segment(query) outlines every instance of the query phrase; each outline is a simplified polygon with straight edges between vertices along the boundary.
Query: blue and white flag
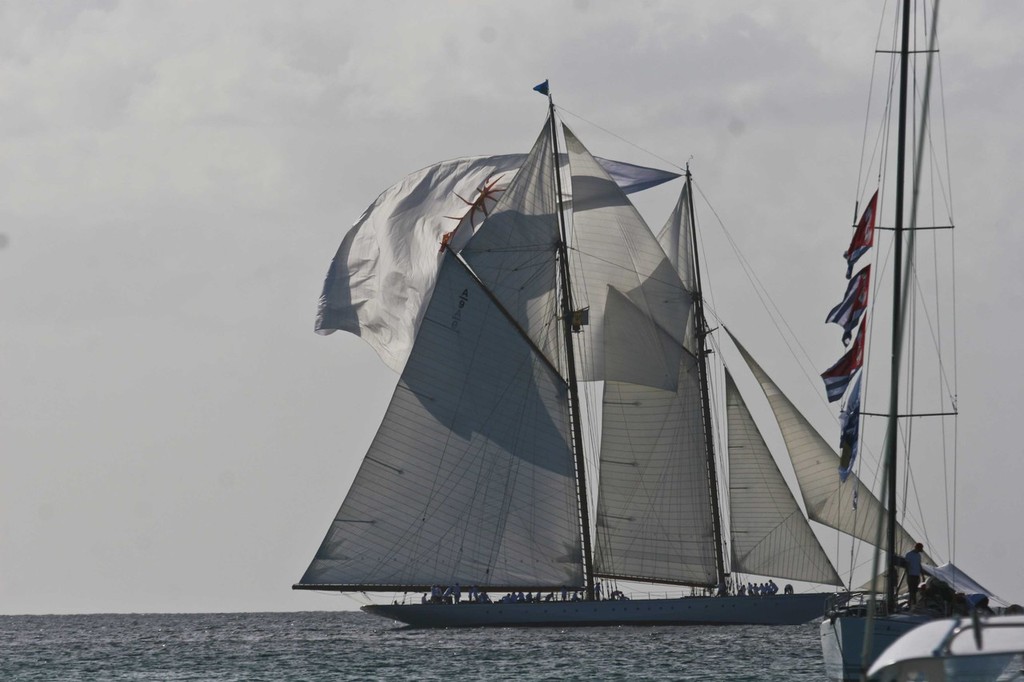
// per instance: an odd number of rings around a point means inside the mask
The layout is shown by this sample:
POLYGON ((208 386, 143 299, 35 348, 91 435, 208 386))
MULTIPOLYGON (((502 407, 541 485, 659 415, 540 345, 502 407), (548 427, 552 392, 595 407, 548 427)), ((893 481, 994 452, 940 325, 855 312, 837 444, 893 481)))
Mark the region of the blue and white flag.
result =
POLYGON ((826 323, 831 322, 840 325, 844 330, 842 341, 844 346, 848 345, 852 337, 853 332, 867 307, 871 268, 870 263, 850 280, 842 301, 827 314, 826 323))
POLYGON ((821 375, 825 384, 828 401, 833 402, 841 399, 854 375, 862 366, 866 332, 866 315, 862 320, 857 338, 843 357, 821 375))
POLYGON ((540 83, 533 87, 533 90, 545 96, 549 95, 549 82, 547 79, 541 83, 540 83))
POLYGON ((845 405, 840 413, 840 450, 841 456, 839 470, 840 481, 845 482, 856 460, 859 450, 859 431, 861 400, 861 381, 862 373, 859 373, 845 405))

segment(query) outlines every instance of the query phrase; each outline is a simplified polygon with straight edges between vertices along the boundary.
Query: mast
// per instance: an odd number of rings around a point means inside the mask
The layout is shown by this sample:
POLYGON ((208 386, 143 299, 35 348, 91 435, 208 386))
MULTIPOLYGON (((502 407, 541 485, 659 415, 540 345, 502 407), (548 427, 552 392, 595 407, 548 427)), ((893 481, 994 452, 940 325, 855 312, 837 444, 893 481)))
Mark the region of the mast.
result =
POLYGON ((563 210, 563 195, 557 145, 557 129, 552 96, 548 90, 550 132, 552 144, 552 158, 556 187, 557 209, 560 237, 558 245, 558 255, 562 287, 561 298, 563 334, 566 357, 570 415, 572 426, 572 446, 574 458, 582 542, 584 585, 588 600, 593 600, 595 595, 592 541, 590 531, 589 506, 585 470, 578 384, 576 375, 572 324, 573 320, 573 306, 568 259, 567 234, 563 210))
POLYGON ((894 231, 894 271, 890 389, 890 401, 887 425, 885 460, 887 486, 886 587, 886 601, 888 612, 895 612, 897 598, 896 551, 897 499, 896 492, 899 383, 900 362, 903 273, 903 216, 905 173, 907 100, 909 53, 910 0, 903 0, 901 47, 900 52, 900 78, 896 189, 894 231))
POLYGON ((706 448, 708 484, 710 488, 716 571, 719 585, 724 579, 725 573, 723 554, 723 546, 714 443, 714 433, 711 418, 709 382, 708 383, 706 336, 709 332, 704 315, 695 218, 694 213, 691 174, 687 163, 685 172, 687 195, 687 207, 692 245, 692 257, 694 269, 694 280, 695 332, 697 348, 697 360, 706 448))

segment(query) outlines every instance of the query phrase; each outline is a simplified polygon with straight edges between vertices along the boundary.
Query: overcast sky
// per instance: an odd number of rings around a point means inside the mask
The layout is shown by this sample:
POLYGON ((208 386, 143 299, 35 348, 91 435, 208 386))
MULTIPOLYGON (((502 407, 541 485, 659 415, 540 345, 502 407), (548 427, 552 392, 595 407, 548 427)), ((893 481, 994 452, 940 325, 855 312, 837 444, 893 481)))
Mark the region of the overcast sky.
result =
MULTIPOLYGON (((455 156, 528 151, 545 120, 547 102, 530 88, 549 77, 557 104, 677 165, 691 159, 697 181, 822 371, 838 356, 838 333, 821 322, 844 288, 842 254, 857 198, 866 106, 882 3, 609 1, 539 2, 67 2, 0 4, 0 613, 299 610, 353 606, 346 598, 291 590, 313 556, 382 417, 397 378, 358 337, 312 333, 316 303, 327 267, 344 233, 379 192, 419 167, 455 156)), ((1022 602, 1024 446, 1019 432, 1022 374, 1018 353, 1024 299, 1018 202, 1022 141, 1024 4, 992 1, 945 3, 940 34, 957 250, 960 451, 956 562, 1009 601, 1022 602)), ((565 119, 596 155, 651 165, 666 165, 567 113, 565 119)), ((716 295, 715 305, 745 338, 762 336, 756 301, 737 284, 716 295)), ((801 393, 802 378, 786 379, 784 345, 769 342, 764 364, 783 385, 801 393)), ((647 200, 652 225, 662 225, 677 187, 647 200)), ((823 434, 834 428, 818 389, 804 391, 823 434)), ((712 284, 729 272, 708 246, 712 284)), ((718 229, 706 204, 701 223, 718 229)))

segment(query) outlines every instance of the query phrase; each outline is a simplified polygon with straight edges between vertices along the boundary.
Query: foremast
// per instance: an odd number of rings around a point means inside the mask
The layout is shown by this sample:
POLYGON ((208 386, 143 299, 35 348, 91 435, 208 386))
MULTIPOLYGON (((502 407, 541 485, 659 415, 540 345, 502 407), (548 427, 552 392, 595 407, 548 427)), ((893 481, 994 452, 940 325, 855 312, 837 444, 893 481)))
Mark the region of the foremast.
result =
POLYGON ((692 242, 691 254, 694 273, 694 329, 698 370, 707 465, 707 471, 712 517, 712 530, 714 538, 715 564, 718 583, 722 584, 726 576, 723 554, 723 539, 717 477, 717 472, 714 442, 714 429, 711 417, 710 395, 707 362, 708 352, 706 338, 710 332, 704 314, 695 217, 693 203, 692 178, 688 163, 685 170, 688 221, 690 226, 689 235, 692 242))
POLYGON ((582 427, 573 335, 573 323, 574 313, 568 257, 567 234, 564 212, 564 197, 560 171, 557 126, 553 99, 548 89, 549 120, 555 183, 556 209, 559 227, 558 256, 561 285, 561 304, 563 335, 569 396, 569 414, 572 432, 572 447, 575 470, 577 495, 581 528, 584 587, 588 601, 595 599, 595 585, 593 555, 585 458, 583 450, 582 427))

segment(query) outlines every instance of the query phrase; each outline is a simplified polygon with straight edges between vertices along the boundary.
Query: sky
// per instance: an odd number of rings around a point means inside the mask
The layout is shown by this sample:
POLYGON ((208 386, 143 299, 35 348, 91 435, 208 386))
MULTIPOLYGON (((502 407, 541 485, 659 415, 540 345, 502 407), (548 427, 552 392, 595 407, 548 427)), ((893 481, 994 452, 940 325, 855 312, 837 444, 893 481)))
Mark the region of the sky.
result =
MULTIPOLYGON (((416 169, 457 156, 528 151, 545 121, 547 102, 530 88, 546 78, 567 122, 596 155, 662 167, 690 162, 706 202, 697 208, 713 234, 719 217, 805 346, 813 373, 839 357, 838 333, 821 322, 844 288, 842 255, 857 200, 866 198, 861 148, 883 3, 611 1, 431 2, 245 1, 141 3, 69 1, 0 5, 0 613, 197 612, 355 608, 350 598, 291 590, 314 554, 382 417, 397 378, 356 336, 313 334, 316 305, 327 267, 344 234, 378 193, 416 169)), ((1018 429, 1022 387, 1018 350, 1024 295, 1016 185, 1024 144, 1021 126, 1024 4, 989 1, 943 4, 940 25, 943 100, 956 231, 959 442, 955 561, 1008 601, 1022 602, 1024 449, 1018 429)), ((731 255, 707 236, 708 273, 719 288, 713 305, 737 332, 768 347, 759 359, 827 434, 836 415, 804 378, 784 379, 793 362, 733 266, 715 263, 731 255)), ((679 186, 640 201, 652 225, 662 225, 679 186)))

